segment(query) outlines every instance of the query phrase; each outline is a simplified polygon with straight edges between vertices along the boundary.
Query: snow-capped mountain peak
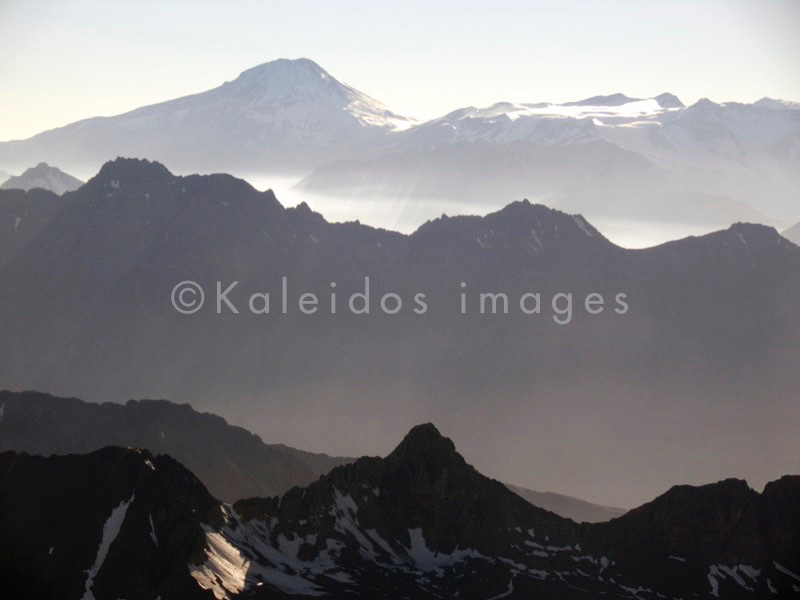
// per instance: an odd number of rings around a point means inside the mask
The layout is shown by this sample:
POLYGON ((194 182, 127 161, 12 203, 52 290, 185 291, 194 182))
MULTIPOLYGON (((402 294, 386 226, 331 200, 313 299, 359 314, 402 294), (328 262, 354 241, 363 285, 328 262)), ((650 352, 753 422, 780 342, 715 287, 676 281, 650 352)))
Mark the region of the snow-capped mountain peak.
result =
POLYGON ((352 116, 366 126, 386 128, 392 130, 413 126, 415 121, 392 112, 383 104, 335 78, 315 62, 305 58, 295 59, 280 59, 259 65, 242 72, 233 82, 227 82, 215 90, 220 96, 250 101, 254 108, 277 108, 300 104, 318 110, 322 107, 341 111, 352 116))
POLYGON ((596 140, 605 136, 597 131, 599 127, 638 124, 644 121, 653 121, 663 115, 681 110, 684 104, 672 94, 665 94, 652 98, 643 99, 633 98, 620 94, 609 96, 597 96, 580 101, 560 104, 550 103, 521 103, 499 102, 485 108, 465 107, 414 128, 400 142, 399 147, 429 147, 441 143, 480 142, 497 144, 516 143, 531 143, 539 146, 568 145, 596 140))
POLYGON ((46 189, 60 195, 66 192, 75 190, 81 186, 83 182, 57 168, 42 162, 37 165, 28 169, 19 176, 11 177, 0 186, 3 189, 19 189, 28 190, 36 188, 46 189))
POLYGON ((311 167, 373 145, 391 133, 413 126, 416 121, 390 111, 386 106, 335 78, 313 61, 302 58, 275 60, 246 70, 233 80, 206 91, 142 107, 117 116, 84 120, 34 136, 29 140, 0 144, 0 162, 6 168, 19 168, 17 164, 35 155, 35 160, 56 161, 70 168, 94 170, 116 156, 144 156, 170 162, 179 170, 254 171, 268 165, 273 172, 284 173, 306 172, 311 167))

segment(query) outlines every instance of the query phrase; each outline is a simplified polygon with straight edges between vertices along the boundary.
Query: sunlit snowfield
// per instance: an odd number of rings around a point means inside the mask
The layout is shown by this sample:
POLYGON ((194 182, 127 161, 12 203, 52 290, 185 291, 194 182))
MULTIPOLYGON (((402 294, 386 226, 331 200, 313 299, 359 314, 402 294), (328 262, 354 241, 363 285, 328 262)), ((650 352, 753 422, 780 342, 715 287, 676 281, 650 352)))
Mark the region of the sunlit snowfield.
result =
MULTIPOLYGON (((259 190, 272 189, 283 206, 295 206, 304 201, 315 211, 320 213, 330 222, 359 221, 364 224, 410 234, 428 220, 440 217, 444 214, 451 216, 471 214, 482 216, 500 209, 505 205, 520 198, 510 198, 494 203, 464 205, 456 202, 421 198, 414 202, 377 199, 373 201, 309 194, 293 188, 300 178, 250 175, 241 176, 259 190)), ((720 229, 716 226, 676 222, 649 222, 588 215, 583 215, 614 244, 630 249, 651 247, 665 242, 708 233, 720 229)))

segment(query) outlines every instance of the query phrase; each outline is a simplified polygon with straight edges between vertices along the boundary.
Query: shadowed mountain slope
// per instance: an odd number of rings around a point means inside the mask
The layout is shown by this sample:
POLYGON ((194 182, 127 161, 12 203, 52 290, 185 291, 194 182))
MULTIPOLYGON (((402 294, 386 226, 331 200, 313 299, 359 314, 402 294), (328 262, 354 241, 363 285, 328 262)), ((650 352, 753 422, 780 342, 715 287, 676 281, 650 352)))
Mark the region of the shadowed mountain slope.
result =
POLYGON ((352 594, 380 598, 492 597, 593 598, 606 594, 643 600, 711 595, 726 598, 791 597, 800 569, 800 522, 795 508, 800 499, 800 477, 783 477, 758 494, 742 482, 731 480, 700 487, 681 486, 609 523, 580 525, 534 506, 467 464, 449 440, 429 424, 415 427, 386 458, 363 458, 335 469, 306 488, 294 488, 281 497, 243 499, 231 505, 219 504, 190 473, 169 457, 154 457, 146 451, 109 447, 90 454, 43 458, 10 452, 0 453, 0 586, 31 599, 90 592, 99 597, 207 597, 224 598, 339 597, 352 594))

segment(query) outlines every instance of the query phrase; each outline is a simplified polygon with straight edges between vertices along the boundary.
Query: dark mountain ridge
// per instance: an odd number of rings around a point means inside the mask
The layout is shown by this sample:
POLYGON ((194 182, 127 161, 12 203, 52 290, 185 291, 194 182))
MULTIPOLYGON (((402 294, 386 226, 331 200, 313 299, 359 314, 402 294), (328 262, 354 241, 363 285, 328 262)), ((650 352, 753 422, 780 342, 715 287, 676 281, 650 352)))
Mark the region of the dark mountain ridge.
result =
POLYGON ((165 598, 214 598, 198 588, 186 567, 189 558, 202 556, 205 542, 201 522, 221 522, 220 506, 194 475, 168 456, 154 456, 145 450, 108 447, 86 455, 39 457, 22 453, 0 452, 0 584, 4 597, 15 598, 165 598))
POLYGON ((226 598, 339 597, 356 593, 374 598, 495 597, 592 598, 608 594, 643 600, 711 595, 726 598, 793 597, 800 561, 800 519, 795 509, 800 499, 800 477, 785 477, 768 485, 760 495, 741 481, 729 480, 701 487, 679 486, 624 516, 602 524, 578 524, 531 505, 499 483, 485 477, 464 461, 451 442, 429 424, 414 427, 397 448, 384 458, 366 457, 336 468, 305 488, 293 488, 281 497, 244 499, 227 506, 214 500, 196 478, 168 456, 156 457, 145 451, 109 447, 90 454, 43 458, 10 452, 0 453, 0 554, 0 585, 28 598, 49 598, 86 589, 100 597, 207 597, 226 598))
MULTIPOLYGON (((94 404, 71 398, 58 398, 42 393, 0 391, 0 452, 9 450, 41 455, 88 453, 109 445, 148 448, 153 452, 172 455, 199 477, 214 496, 229 503, 244 497, 281 495, 293 487, 307 485, 337 466, 353 462, 355 458, 330 456, 302 451, 282 444, 266 444, 257 436, 240 427, 230 425, 218 415, 196 412, 188 404, 180 405, 164 400, 130 400, 123 405, 111 403, 94 404)), ((553 493, 541 493, 511 486, 514 491, 530 502, 577 521, 602 521, 623 514, 624 510, 598 506, 582 500, 553 493)))
POLYGON ((171 455, 195 473, 216 497, 229 502, 248 496, 271 496, 281 494, 293 487, 310 483, 334 467, 355 459, 306 452, 280 444, 266 444, 257 436, 242 428, 230 425, 218 415, 196 412, 187 404, 179 405, 163 400, 130 400, 124 405, 112 403, 90 404, 77 399, 58 398, 36 392, 14 393, 0 390, 0 405, 3 411, 0 423, 0 450, 24 451, 33 454, 85 454, 109 445, 146 448, 155 453, 171 455))

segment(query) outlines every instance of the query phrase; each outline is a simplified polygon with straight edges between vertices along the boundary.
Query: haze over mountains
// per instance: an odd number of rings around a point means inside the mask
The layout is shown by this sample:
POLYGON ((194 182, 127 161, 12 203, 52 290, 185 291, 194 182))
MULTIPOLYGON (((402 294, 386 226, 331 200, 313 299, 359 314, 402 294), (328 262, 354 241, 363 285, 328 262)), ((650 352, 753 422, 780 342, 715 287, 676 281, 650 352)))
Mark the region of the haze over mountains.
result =
POLYGON ((10 597, 43 598, 291 598, 364 596, 372 598, 594 598, 607 595, 643 600, 693 597, 742 598, 793 597, 800 581, 800 524, 796 507, 800 499, 800 477, 782 477, 756 493, 744 481, 731 479, 700 487, 677 486, 624 516, 606 523, 580 525, 534 506, 472 467, 432 424, 414 427, 385 458, 367 457, 337 468, 304 488, 294 488, 280 497, 243 499, 231 504, 220 504, 191 472, 169 456, 155 456, 147 450, 110 447, 85 455, 42 457, 13 452, 0 452, 0 588, 10 597))
POLYGON ((205 92, 141 108, 122 115, 89 119, 18 141, 0 142, 0 169, 19 170, 44 160, 76 173, 93 174, 101 164, 120 155, 162 160, 180 173, 231 171, 273 186, 288 176, 300 182, 293 195, 307 199, 338 219, 366 219, 369 223, 412 230, 417 223, 443 212, 487 212, 522 196, 592 218, 655 223, 674 223, 705 231, 744 221, 786 226, 800 219, 800 113, 795 103, 765 98, 753 104, 717 103, 704 99, 688 107, 668 92, 645 100, 618 94, 562 104, 501 102, 486 108, 465 107, 425 123, 400 115, 338 80, 312 61, 280 59, 245 71, 232 81, 205 92))
POLYGON ((158 163, 121 159, 109 163, 81 189, 59 196, 40 190, 0 190, 2 244, 0 325, 7 339, 21 341, 0 348, 0 382, 14 390, 35 389, 97 401, 125 401, 132 397, 167 398, 220 414, 269 440, 342 456, 386 453, 386 442, 416 422, 434 420, 447 425, 472 461, 498 478, 535 489, 549 489, 615 506, 630 506, 656 494, 671 482, 704 482, 735 474, 759 484, 793 469, 800 448, 795 434, 800 338, 800 250, 769 227, 746 224, 640 251, 627 251, 612 244, 584 218, 522 201, 484 217, 439 218, 406 235, 355 224, 331 224, 304 205, 285 209, 274 195, 227 175, 179 177, 158 163), (206 306, 194 315, 179 314, 169 301, 174 286, 184 280, 197 281, 206 291, 206 306), (479 314, 479 292, 507 293, 509 314, 479 314), (215 314, 215 282, 241 282, 228 296, 240 313, 215 314), (551 299, 558 293, 573 293, 573 314, 569 325, 557 325, 551 299), (365 291, 364 277, 370 277, 371 313, 358 316, 346 309, 350 294, 365 291), (247 298, 254 292, 271 293, 271 314, 250 314, 247 298), (390 291, 400 295, 404 306, 396 316, 382 313, 380 297, 390 291), (317 315, 302 315, 297 300, 304 292, 315 292, 321 304, 317 315), (518 309, 524 293, 541 293, 541 313, 528 315, 518 309), (605 312, 590 316, 583 303, 590 292, 604 295, 605 312), (281 314, 281 277, 288 277, 287 314, 281 314), (370 425, 358 439, 352 436, 353 416, 370 425), (416 293, 426 293, 427 313, 414 313, 416 293), (335 282, 340 311, 330 314, 331 282, 335 282), (614 311, 620 292, 630 308, 623 316, 614 311), (468 314, 459 313, 459 294, 466 288, 468 314))
POLYGON ((768 223, 794 218, 798 211, 800 111, 788 109, 769 109, 733 103, 716 104, 706 99, 686 108, 673 96, 663 95, 646 101, 613 95, 565 105, 501 103, 484 109, 466 108, 398 134, 391 148, 366 160, 344 161, 321 167, 298 185, 304 193, 366 199, 380 197, 401 200, 444 198, 451 201, 485 203, 487 197, 532 197, 571 212, 578 211, 590 217, 610 217, 720 225, 740 220, 768 223))

